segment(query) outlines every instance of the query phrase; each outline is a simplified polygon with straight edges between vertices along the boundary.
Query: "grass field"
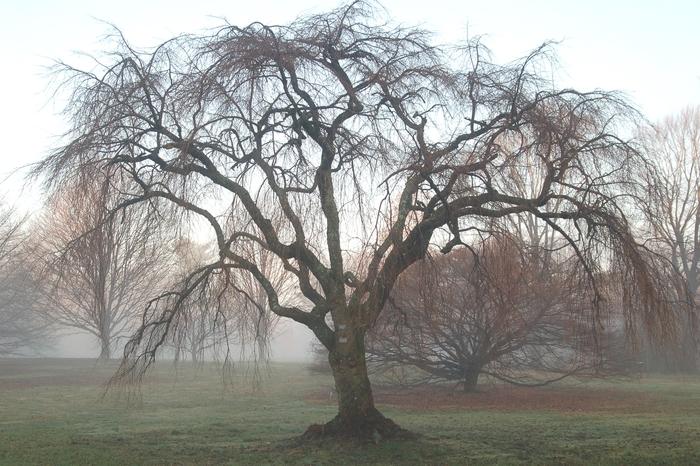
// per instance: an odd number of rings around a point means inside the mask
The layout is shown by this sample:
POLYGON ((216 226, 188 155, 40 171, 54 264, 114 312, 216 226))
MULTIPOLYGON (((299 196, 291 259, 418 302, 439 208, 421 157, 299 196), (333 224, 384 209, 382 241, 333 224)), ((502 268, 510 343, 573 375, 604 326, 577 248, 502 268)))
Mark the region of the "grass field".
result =
POLYGON ((376 389, 379 408, 401 425, 419 434, 418 441, 389 441, 366 446, 328 443, 300 446, 291 440, 310 424, 330 420, 336 409, 330 394, 331 380, 323 375, 310 375, 303 365, 286 364, 272 365, 262 391, 255 391, 244 376, 228 387, 221 383, 221 374, 213 367, 175 372, 164 363, 142 387, 142 396, 127 403, 123 391, 102 398, 102 383, 110 376, 110 367, 96 368, 91 360, 22 360, 0 359, 0 464, 270 464, 612 464, 700 464, 700 378, 647 378, 631 381, 571 384, 535 389, 520 389, 497 386, 484 387, 481 394, 465 394, 436 388, 407 391, 376 389))

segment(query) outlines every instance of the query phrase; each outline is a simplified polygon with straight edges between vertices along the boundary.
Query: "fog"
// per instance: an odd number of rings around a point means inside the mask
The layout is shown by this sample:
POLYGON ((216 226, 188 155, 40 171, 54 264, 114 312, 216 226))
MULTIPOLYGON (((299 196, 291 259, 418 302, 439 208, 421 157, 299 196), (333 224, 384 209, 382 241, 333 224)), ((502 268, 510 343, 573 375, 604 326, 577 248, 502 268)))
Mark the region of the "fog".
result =
MULTIPOLYGON (((279 326, 270 342, 270 360, 277 362, 307 362, 312 359, 311 344, 314 339, 313 335, 309 329, 301 325, 290 322, 282 322, 279 326)), ((55 341, 50 348, 38 351, 29 349, 28 353, 34 356, 66 358, 83 358, 94 359, 99 355, 100 349, 99 342, 91 335, 87 333, 74 333, 56 332, 55 341)), ((232 345, 232 356, 234 359, 241 348, 232 345)), ((115 353, 115 357, 119 356, 122 347, 119 347, 115 353)))

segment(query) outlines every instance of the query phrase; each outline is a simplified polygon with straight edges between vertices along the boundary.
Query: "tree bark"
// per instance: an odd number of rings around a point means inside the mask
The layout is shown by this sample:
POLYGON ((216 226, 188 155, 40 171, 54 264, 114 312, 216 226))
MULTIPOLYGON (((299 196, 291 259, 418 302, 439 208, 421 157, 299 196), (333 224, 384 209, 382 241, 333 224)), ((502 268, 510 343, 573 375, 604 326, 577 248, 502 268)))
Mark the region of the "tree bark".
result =
POLYGON ((375 411, 373 397, 370 382, 368 377, 364 349, 359 343, 360 338, 356 338, 354 342, 346 341, 340 336, 337 350, 329 352, 329 362, 331 366, 337 392, 339 410, 338 417, 345 423, 350 425, 360 423, 375 411))
POLYGON ((463 383, 463 388, 464 392, 475 392, 477 387, 478 379, 481 371, 477 368, 470 368, 465 371, 463 383))
POLYGON ((99 360, 102 361, 106 361, 110 359, 111 359, 111 347, 109 339, 104 337, 100 339, 101 343, 101 351, 99 356, 99 360))

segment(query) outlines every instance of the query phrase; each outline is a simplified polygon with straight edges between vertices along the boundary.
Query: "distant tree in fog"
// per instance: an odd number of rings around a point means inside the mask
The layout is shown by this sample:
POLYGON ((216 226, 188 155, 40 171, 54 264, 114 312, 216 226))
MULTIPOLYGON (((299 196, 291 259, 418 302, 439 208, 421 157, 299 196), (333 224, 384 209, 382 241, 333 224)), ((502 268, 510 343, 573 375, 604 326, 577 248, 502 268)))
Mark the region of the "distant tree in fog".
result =
POLYGON ((91 333, 100 343, 99 359, 111 359, 117 340, 130 333, 138 324, 137 319, 149 298, 159 290, 168 271, 167 245, 161 244, 147 207, 122 211, 117 215, 111 215, 110 211, 116 191, 123 188, 117 178, 110 176, 107 171, 92 170, 89 174, 83 174, 66 182, 52 195, 36 228, 38 235, 33 235, 34 255, 41 261, 36 272, 42 281, 43 299, 41 310, 47 319, 58 325, 91 333))
POLYGON ((25 251, 27 235, 23 228, 26 222, 24 218, 19 218, 13 210, 3 207, 0 211, 0 356, 24 354, 47 346, 50 337, 49 328, 36 311, 39 300, 38 288, 28 262, 33 259, 25 251))
POLYGON ((517 238, 498 235, 475 247, 459 249, 445 255, 431 255, 414 265, 401 275, 383 312, 368 338, 368 350, 370 363, 381 372, 396 372, 409 365, 417 369, 407 382, 456 381, 467 391, 473 391, 481 374, 517 385, 542 385, 573 375, 606 375, 620 369, 609 364, 606 344, 611 336, 604 318, 596 316, 590 289, 572 267, 573 258, 554 259, 547 249, 529 247, 517 238))
POLYGON ((683 313, 683 337, 679 355, 684 369, 698 369, 698 329, 698 290, 700 286, 700 107, 689 107, 678 114, 667 118, 647 129, 641 136, 654 168, 648 173, 644 200, 640 203, 649 229, 648 236, 650 247, 669 257, 678 277, 675 285, 678 303, 690 303, 689 307, 682 307, 677 310, 683 313))
MULTIPOLYGON (((219 356, 223 351, 225 358, 229 356, 231 342, 238 344, 241 358, 256 361, 267 361, 270 355, 270 341, 280 319, 277 315, 270 312, 264 289, 246 273, 234 270, 228 274, 213 274, 197 291, 182 298, 181 310, 172 322, 173 328, 170 334, 177 358, 182 349, 188 352, 193 362, 201 361, 207 351, 209 356, 219 356)), ((190 271, 206 265, 211 260, 208 245, 195 242, 187 237, 175 242, 175 275, 172 282, 175 287, 184 286, 190 271)), ((239 254, 257 262, 280 295, 292 300, 295 290, 291 275, 280 266, 269 252, 253 244, 247 244, 239 254)))
MULTIPOLYGON (((208 293, 197 293, 188 297, 187 305, 183 307, 183 311, 175 329, 171 334, 175 352, 174 356, 176 362, 180 360, 183 352, 188 355, 191 361, 196 364, 204 360, 206 350, 212 350, 224 336, 220 335, 222 326, 216 326, 216 318, 222 318, 210 309, 210 305, 215 304, 208 293)), ((188 238, 183 238, 175 242, 174 249, 174 265, 171 270, 173 276, 170 279, 173 287, 186 278, 190 271, 207 263, 209 259, 207 244, 197 243, 188 238)))

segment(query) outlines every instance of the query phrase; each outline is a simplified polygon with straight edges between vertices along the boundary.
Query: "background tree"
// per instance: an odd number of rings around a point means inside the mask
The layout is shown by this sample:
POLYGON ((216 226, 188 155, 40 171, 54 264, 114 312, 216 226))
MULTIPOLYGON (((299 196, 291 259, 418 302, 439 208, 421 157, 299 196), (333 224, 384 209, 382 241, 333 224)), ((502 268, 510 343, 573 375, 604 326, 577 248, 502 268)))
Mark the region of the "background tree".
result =
POLYGON ((571 226, 565 236, 592 281, 601 254, 608 252, 607 263, 626 271, 629 293, 625 308, 631 318, 639 318, 658 337, 668 330, 654 276, 632 236, 617 200, 640 156, 616 134, 633 111, 613 93, 559 90, 547 79, 548 47, 541 47, 523 59, 503 66, 492 63, 478 41, 454 48, 436 48, 425 30, 393 26, 381 18, 373 3, 357 1, 325 14, 307 16, 285 26, 224 26, 209 35, 182 35, 145 52, 135 49, 117 32, 113 48, 89 71, 58 65, 68 100, 66 115, 73 125, 64 144, 36 168, 52 183, 86 167, 111 165, 133 180, 135 188, 123 193, 120 209, 159 199, 206 222, 219 251, 217 259, 191 273, 180 288, 149 303, 140 328, 127 344, 119 377, 139 377, 154 360, 186 298, 211 277, 242 270, 264 290, 270 312, 307 326, 327 348, 338 395, 339 413, 330 423, 309 429, 312 435, 392 436, 401 430, 375 408, 365 360, 365 335, 379 315, 400 273, 425 255, 432 240, 446 252, 460 245, 470 219, 502 217, 527 211, 544 220, 558 219, 571 226), (242 253, 250 243, 265 250, 293 277, 304 301, 281 296, 259 262, 242 253), (536 195, 523 197, 508 189, 505 167, 519 164, 521 153, 532 153, 542 175, 536 195), (505 137, 518 141, 516 148, 499 144, 505 137), (356 263, 345 259, 362 251, 365 257, 356 263), (278 227, 270 219, 282 216, 278 227))
POLYGON ((394 371, 410 365, 420 370, 410 381, 421 383, 436 381, 458 381, 465 391, 474 391, 480 374, 518 385, 544 385, 571 375, 603 375, 617 369, 608 363, 604 341, 609 339, 603 326, 591 326, 593 307, 590 292, 571 269, 571 256, 557 261, 542 251, 538 254, 517 238, 498 235, 473 248, 456 250, 444 256, 431 256, 415 264, 402 274, 377 324, 369 335, 368 350, 370 361, 381 371, 394 371))
MULTIPOLYGON (((173 323, 172 334, 177 358, 180 350, 184 349, 188 351, 193 362, 201 361, 207 351, 210 358, 223 356, 225 363, 229 361, 232 341, 238 346, 240 360, 255 363, 268 361, 270 357, 270 343, 279 322, 279 316, 270 312, 265 291, 248 273, 234 270, 226 274, 215 274, 194 292, 184 298, 182 309, 173 323)), ((297 295, 292 275, 283 269, 272 254, 255 243, 246 243, 239 253, 257 263, 280 296, 293 301, 297 295)), ((208 244, 194 242, 186 237, 176 241, 175 250, 176 259, 174 289, 186 282, 190 271, 206 265, 211 256, 208 244)))
MULTIPOLYGON (((242 356, 253 361, 267 361, 270 356, 270 341, 279 324, 280 316, 270 310, 268 297, 264 286, 249 273, 245 271, 238 270, 233 276, 234 284, 230 287, 238 298, 238 321, 237 335, 244 340, 241 343, 242 356), (244 338, 249 338, 251 342, 246 342, 244 338)), ((254 242, 245 242, 240 245, 239 255, 256 264, 260 271, 267 279, 279 297, 287 302, 303 306, 304 299, 300 295, 294 275, 286 270, 275 254, 254 242)), ((271 217, 271 221, 280 228, 280 218, 271 217)))
POLYGON ((676 357, 682 370, 698 370, 698 315, 697 300, 700 281, 700 107, 691 107, 647 129, 643 134, 643 141, 653 163, 653 170, 649 171, 646 180, 645 198, 641 204, 645 219, 650 230, 648 237, 653 248, 670 258, 672 266, 676 273, 675 288, 677 292, 676 300, 679 304, 679 312, 683 313, 683 337, 680 348, 676 348, 676 357), (689 307, 681 304, 688 303, 689 307))
POLYGON ((117 340, 135 328, 135 318, 143 309, 148 299, 158 288, 168 270, 167 247, 161 244, 146 206, 112 215, 110 204, 119 187, 117 178, 108 176, 107 172, 93 171, 67 181, 49 200, 44 217, 40 221, 35 254, 41 260, 40 277, 44 282, 42 311, 48 319, 58 325, 87 332, 95 336, 100 344, 100 359, 110 359, 117 340))
MULTIPOLYGON (((187 309, 183 309, 181 320, 171 334, 175 351, 174 357, 176 364, 181 358, 182 351, 188 354, 193 364, 197 365, 205 359, 206 353, 212 351, 226 337, 219 331, 222 326, 215 325, 215 319, 219 317, 216 313, 209 309, 211 302, 211 297, 205 293, 197 293, 189 297, 187 309)), ((185 280, 190 271, 205 264, 209 261, 208 244, 198 243, 186 237, 177 240, 174 246, 174 265, 172 269, 172 283, 170 287, 176 287, 181 281, 185 280)))
POLYGON ((13 356, 35 351, 46 347, 50 339, 49 326, 41 318, 37 310, 40 295, 32 274, 30 264, 33 258, 26 253, 27 232, 23 229, 26 222, 24 218, 18 218, 14 209, 2 208, 0 212, 0 356, 13 356))

